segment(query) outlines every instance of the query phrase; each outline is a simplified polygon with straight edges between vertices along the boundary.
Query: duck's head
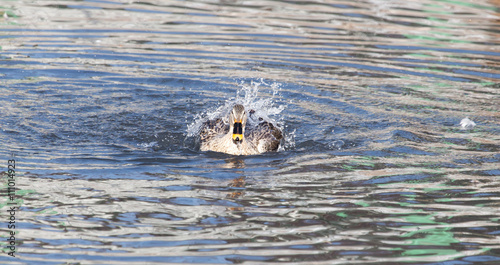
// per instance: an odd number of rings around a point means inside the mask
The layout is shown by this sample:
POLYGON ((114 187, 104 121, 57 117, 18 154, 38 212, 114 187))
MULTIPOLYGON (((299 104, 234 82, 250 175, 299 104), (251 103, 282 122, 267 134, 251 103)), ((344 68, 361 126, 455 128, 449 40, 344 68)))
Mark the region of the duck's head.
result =
POLYGON ((230 132, 232 132, 232 138, 235 144, 236 143, 240 143, 243 141, 244 137, 245 126, 247 121, 247 114, 243 105, 239 104, 236 104, 233 108, 230 113, 229 119, 230 127, 230 132))

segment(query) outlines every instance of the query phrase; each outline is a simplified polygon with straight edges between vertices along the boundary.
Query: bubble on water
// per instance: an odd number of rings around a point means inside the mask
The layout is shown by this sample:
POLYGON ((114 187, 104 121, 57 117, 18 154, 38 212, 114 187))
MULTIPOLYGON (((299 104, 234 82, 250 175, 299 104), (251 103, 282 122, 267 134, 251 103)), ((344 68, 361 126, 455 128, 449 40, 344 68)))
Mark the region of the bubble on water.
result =
POLYGON ((476 126, 476 123, 471 120, 467 117, 463 119, 462 119, 460 123, 461 127, 463 130, 472 129, 476 126))
MULTIPOLYGON (((228 113, 235 104, 242 104, 247 111, 251 111, 254 113, 248 117, 248 124, 253 125, 259 123, 261 119, 272 123, 284 131, 284 117, 280 115, 286 107, 284 100, 280 97, 281 87, 281 83, 268 83, 262 79, 258 81, 251 81, 250 83, 242 81, 236 85, 239 87, 234 97, 229 98, 221 105, 217 107, 209 107, 205 112, 196 114, 192 123, 188 124, 186 142, 193 142, 193 138, 197 138, 204 122, 220 118, 226 123, 228 123, 228 113)), ((291 133, 284 132, 285 142, 284 149, 294 145, 294 141, 289 141, 289 139, 294 139, 295 130, 291 133)))

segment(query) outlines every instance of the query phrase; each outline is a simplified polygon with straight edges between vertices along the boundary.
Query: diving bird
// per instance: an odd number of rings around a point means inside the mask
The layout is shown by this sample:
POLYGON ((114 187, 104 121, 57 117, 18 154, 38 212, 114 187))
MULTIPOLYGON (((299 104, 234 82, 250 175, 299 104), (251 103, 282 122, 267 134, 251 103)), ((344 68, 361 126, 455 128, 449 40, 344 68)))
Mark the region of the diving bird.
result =
MULTIPOLYGON (((277 150, 283 138, 282 131, 271 123, 259 118, 258 124, 253 125, 249 125, 248 120, 248 113, 242 104, 236 104, 231 110, 229 114, 229 125, 225 124, 221 118, 206 121, 202 126, 200 133, 201 151, 212 151, 225 153, 235 155, 253 155, 277 150)), ((252 110, 249 115, 253 115, 256 112, 252 110)))

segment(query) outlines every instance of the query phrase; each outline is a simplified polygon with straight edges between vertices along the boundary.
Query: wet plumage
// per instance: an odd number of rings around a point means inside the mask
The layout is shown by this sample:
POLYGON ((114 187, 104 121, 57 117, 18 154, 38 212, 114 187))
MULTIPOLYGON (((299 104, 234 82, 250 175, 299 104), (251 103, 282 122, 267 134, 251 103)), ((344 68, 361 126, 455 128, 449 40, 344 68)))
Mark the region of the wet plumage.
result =
MULTIPOLYGON (((200 133, 201 151, 212 151, 226 153, 236 155, 252 155, 277 150, 283 138, 282 131, 271 123, 261 119, 257 124, 253 125, 248 124, 248 114, 243 105, 237 104, 231 109, 229 116, 229 124, 226 124, 221 118, 214 120, 208 120, 202 126, 200 133)), ((254 114, 251 110, 250 115, 254 114)))

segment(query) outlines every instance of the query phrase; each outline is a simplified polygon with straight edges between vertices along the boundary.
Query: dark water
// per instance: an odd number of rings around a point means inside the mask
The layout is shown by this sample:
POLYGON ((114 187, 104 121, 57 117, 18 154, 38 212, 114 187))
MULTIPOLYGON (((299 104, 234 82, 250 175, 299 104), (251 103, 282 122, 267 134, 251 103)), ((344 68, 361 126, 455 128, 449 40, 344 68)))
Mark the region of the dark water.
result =
POLYGON ((8 174, 2 174, 1 264, 143 264, 147 263, 226 264, 500 264, 500 10, 498 1, 369 1, 55 1, 3 1, 0 6, 0 120, 0 150, 5 172, 10 158, 16 162, 15 194, 11 202, 7 196, 8 174), (238 99, 258 108, 283 127, 287 140, 279 152, 243 157, 197 151, 194 140, 198 124, 238 99), (15 229, 8 229, 10 202, 18 206, 15 229), (15 258, 8 256, 9 232, 15 232, 15 258), (465 128, 459 124, 467 117, 477 125, 465 128))

